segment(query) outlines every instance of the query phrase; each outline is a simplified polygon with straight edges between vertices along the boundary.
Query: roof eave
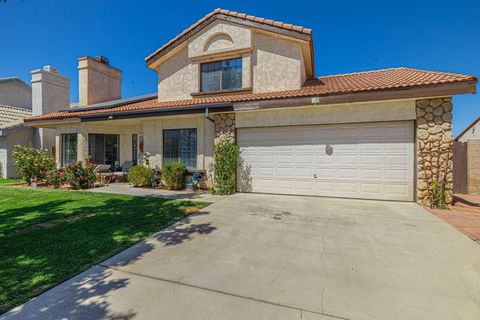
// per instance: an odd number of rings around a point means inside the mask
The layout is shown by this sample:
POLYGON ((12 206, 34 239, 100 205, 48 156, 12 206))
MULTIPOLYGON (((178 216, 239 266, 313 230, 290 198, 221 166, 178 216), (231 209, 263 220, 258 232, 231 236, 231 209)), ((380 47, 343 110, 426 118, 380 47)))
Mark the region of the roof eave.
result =
POLYGON ((387 100, 412 99, 420 99, 438 97, 446 97, 459 94, 476 93, 476 80, 471 80, 452 83, 389 89, 375 90, 356 92, 342 92, 326 94, 310 94, 299 97, 283 98, 275 98, 269 99, 209 104, 201 104, 184 106, 151 108, 146 109, 115 112, 109 112, 72 117, 43 120, 34 120, 30 121, 26 119, 26 126, 43 127, 54 126, 67 123, 91 121, 102 121, 107 120, 111 115, 117 120, 119 115, 123 118, 136 118, 194 113, 198 113, 207 108, 211 108, 217 110, 224 108, 236 111, 253 110, 267 108, 274 108, 312 105, 316 104, 321 105, 344 103, 363 102, 387 100), (311 97, 319 97, 318 101, 314 104, 311 97))
POLYGON ((209 16, 207 15, 206 19, 197 25, 194 24, 192 29, 183 34, 182 33, 166 44, 145 58, 147 68, 155 69, 151 67, 156 61, 183 43, 217 19, 226 21, 232 23, 255 28, 299 39, 305 41, 312 42, 312 32, 310 31, 307 33, 294 30, 288 30, 272 25, 267 25, 260 22, 245 20, 241 18, 231 16, 218 12, 214 12, 209 16))

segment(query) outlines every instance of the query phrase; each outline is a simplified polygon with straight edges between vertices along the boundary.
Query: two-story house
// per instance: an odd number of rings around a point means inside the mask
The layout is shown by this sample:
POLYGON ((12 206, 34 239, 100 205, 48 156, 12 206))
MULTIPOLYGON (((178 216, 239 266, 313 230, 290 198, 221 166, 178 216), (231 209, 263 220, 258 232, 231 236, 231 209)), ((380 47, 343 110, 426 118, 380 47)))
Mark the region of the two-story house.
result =
MULTIPOLYGON (((440 141, 446 145, 451 142, 452 95, 475 92, 477 78, 469 75, 399 68, 316 77, 312 30, 302 27, 221 9, 216 9, 145 58, 147 67, 158 73, 158 92, 154 95, 120 100, 120 71, 108 65, 107 60, 87 58, 79 58, 80 88, 80 105, 76 108, 26 119, 29 126, 57 129, 57 164, 62 165, 91 156, 96 163, 109 163, 130 161, 139 162, 143 152, 151 153, 150 166, 160 168, 169 161, 180 160, 191 169, 207 170, 212 162, 215 143, 225 138, 235 142, 241 147, 241 165, 238 171, 238 191, 412 201, 422 202, 425 196, 426 184, 425 169, 428 164, 417 160, 417 149, 429 141, 440 141)), ((448 167, 447 188, 451 192, 452 173, 448 167)))

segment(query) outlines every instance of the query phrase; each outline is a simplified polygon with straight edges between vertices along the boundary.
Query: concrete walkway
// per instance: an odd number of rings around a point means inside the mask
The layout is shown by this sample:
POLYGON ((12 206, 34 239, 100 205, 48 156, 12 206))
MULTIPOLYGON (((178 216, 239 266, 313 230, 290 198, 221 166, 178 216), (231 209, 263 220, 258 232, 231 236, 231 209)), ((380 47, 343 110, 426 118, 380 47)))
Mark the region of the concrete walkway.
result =
POLYGON ((273 319, 349 319, 353 320, 374 319, 480 319, 480 246, 416 204, 409 203, 245 194, 237 194, 216 202, 198 213, 160 232, 154 236, 96 266, 3 316, 1 320, 26 319, 273 319))
POLYGON ((96 188, 88 189, 86 191, 92 192, 109 193, 131 195, 138 196, 148 196, 174 199, 195 200, 207 202, 214 202, 224 198, 223 196, 215 195, 209 193, 205 191, 196 192, 183 190, 177 191, 160 189, 144 188, 136 188, 132 187, 127 183, 111 183, 105 186, 96 188))

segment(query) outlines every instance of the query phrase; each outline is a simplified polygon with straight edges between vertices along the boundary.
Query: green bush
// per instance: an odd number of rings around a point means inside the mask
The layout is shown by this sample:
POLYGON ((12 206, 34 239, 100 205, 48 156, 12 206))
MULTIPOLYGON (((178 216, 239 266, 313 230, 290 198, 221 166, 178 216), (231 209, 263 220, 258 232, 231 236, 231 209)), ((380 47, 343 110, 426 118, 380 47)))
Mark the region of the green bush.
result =
POLYGON ((185 181, 187 168, 183 163, 179 162, 171 162, 163 166, 162 175, 162 179, 164 180, 165 184, 169 189, 176 190, 182 189, 184 185, 185 181))
POLYGON ((142 166, 134 166, 129 169, 128 174, 128 179, 129 183, 133 185, 135 187, 147 186, 151 186, 152 182, 153 174, 152 170, 146 167, 142 166))
POLYGON ((94 172, 95 166, 89 159, 84 161, 78 161, 72 164, 68 165, 64 167, 64 171, 66 175, 68 183, 75 189, 87 189, 93 187, 96 180, 96 177, 94 172))
POLYGON ((51 186, 56 189, 57 189, 69 180, 68 179, 67 175, 62 169, 60 170, 53 170, 47 174, 47 184, 51 186))
POLYGON ((30 183, 32 178, 36 176, 37 181, 41 181, 47 178, 47 177, 50 172, 55 170, 55 159, 49 155, 47 151, 43 149, 37 149, 32 147, 16 145, 13 153, 13 157, 17 171, 21 174, 24 180, 30 183))
POLYGON ((238 158, 240 154, 239 147, 235 144, 224 140, 215 146, 214 159, 214 165, 213 169, 214 175, 214 193, 223 195, 227 194, 231 194, 235 192, 235 175, 238 164, 238 158))

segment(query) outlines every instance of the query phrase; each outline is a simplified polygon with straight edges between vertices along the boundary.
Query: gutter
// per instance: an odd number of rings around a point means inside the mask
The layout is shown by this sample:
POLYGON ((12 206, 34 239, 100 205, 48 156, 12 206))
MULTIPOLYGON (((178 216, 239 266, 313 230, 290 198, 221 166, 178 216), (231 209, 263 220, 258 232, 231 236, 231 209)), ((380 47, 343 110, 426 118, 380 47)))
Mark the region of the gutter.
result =
POLYGON ((79 116, 82 122, 102 121, 109 120, 127 119, 131 118, 148 117, 160 116, 177 115, 186 114, 205 113, 208 120, 209 116, 209 112, 218 112, 233 111, 233 103, 227 103, 206 104, 191 106, 184 106, 160 108, 127 111, 111 113, 112 114, 95 114, 79 116))

